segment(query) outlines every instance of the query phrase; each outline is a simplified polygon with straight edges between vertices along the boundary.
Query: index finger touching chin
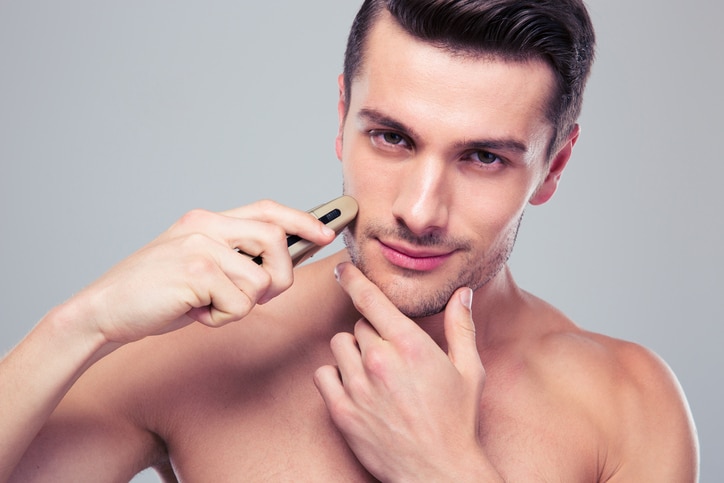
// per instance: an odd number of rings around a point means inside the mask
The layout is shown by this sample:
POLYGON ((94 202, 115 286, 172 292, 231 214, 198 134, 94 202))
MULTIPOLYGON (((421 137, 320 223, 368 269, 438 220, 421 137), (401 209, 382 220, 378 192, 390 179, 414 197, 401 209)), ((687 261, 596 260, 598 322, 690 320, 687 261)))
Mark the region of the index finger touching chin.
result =
POLYGON ((357 310, 375 329, 385 340, 394 340, 399 337, 404 337, 410 330, 419 329, 417 325, 403 314, 399 310, 376 285, 367 278, 359 269, 349 262, 343 262, 335 267, 335 275, 340 285, 350 297, 357 310))

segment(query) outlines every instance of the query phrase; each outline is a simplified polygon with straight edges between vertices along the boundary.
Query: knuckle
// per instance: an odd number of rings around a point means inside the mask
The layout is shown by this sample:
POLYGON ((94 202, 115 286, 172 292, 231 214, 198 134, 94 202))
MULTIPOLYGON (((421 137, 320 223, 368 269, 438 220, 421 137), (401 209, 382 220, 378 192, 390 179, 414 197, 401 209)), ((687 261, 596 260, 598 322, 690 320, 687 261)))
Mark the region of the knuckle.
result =
POLYGON ((349 430, 355 426, 355 422, 357 419, 357 413, 353 404, 347 398, 338 398, 330 402, 329 406, 329 410, 336 424, 342 429, 349 430))
POLYGON ((230 309, 230 321, 234 320, 238 320, 244 317, 249 314, 255 305, 252 299, 248 297, 241 294, 241 296, 237 297, 234 303, 230 309))
POLYGON ((209 241, 209 238, 204 234, 200 232, 193 232, 184 236, 182 243, 185 247, 195 250, 206 245, 209 241))
POLYGON ((353 337, 352 335, 346 332, 341 332, 336 334, 331 338, 330 343, 330 348, 334 351, 340 350, 344 347, 349 344, 349 342, 353 337))
POLYGON ((411 338, 403 338, 396 342, 397 349, 402 356, 406 359, 414 362, 422 359, 421 349, 417 343, 411 338))
POLYGON ((294 279, 293 271, 289 270, 290 271, 285 271, 278 276, 276 280, 276 284, 280 292, 289 289, 293 285, 294 279))
POLYGON ((282 227, 275 224, 268 224, 266 228, 268 232, 267 235, 270 239, 272 239, 274 243, 283 244, 286 249, 286 244, 287 234, 282 227))
POLYGON ((211 323, 209 325, 216 327, 220 327, 229 323, 237 321, 249 314, 254 305, 253 301, 240 292, 238 296, 230 300, 225 300, 223 306, 215 305, 212 311, 211 323))
POLYGON ((254 203, 255 204, 255 208, 264 214, 268 214, 279 208, 280 204, 270 199, 261 199, 254 203))
POLYGON ((184 269, 186 274, 193 279, 202 279, 213 273, 218 269, 214 261, 202 256, 195 256, 189 258, 184 265, 184 269))
POLYGON ((465 321, 458 322, 458 331, 462 334, 464 334, 464 337, 474 340, 476 339, 476 329, 475 325, 472 321, 468 320, 463 320, 465 321))
POLYGON ((378 345, 367 347, 362 356, 363 365, 368 373, 379 379, 385 379, 388 365, 386 354, 383 348, 378 345))
POLYGON ((186 213, 178 220, 177 225, 182 227, 195 226, 205 220, 209 217, 211 213, 207 210, 198 208, 190 210, 186 213))
POLYGON ((253 288, 257 294, 262 293, 268 290, 272 285, 272 276, 267 271, 262 269, 258 269, 253 271, 254 274, 251 283, 253 288))

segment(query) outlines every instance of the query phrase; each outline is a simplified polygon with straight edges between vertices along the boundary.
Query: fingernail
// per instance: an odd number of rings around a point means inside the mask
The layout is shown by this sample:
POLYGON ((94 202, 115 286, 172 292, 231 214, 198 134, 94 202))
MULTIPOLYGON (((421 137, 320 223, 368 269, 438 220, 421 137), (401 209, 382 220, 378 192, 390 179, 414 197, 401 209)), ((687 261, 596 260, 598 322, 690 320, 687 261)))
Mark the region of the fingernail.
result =
POLYGON ((469 310, 471 310, 472 306, 472 304, 473 292, 471 288, 467 287, 466 289, 461 292, 460 297, 461 303, 469 310))
POLYGON ((339 283, 339 278, 340 274, 339 269, 339 265, 336 265, 334 268, 334 274, 335 278, 339 283))
POLYGON ((323 226, 322 229, 322 233, 327 237, 331 237, 335 236, 335 231, 327 226, 323 226))

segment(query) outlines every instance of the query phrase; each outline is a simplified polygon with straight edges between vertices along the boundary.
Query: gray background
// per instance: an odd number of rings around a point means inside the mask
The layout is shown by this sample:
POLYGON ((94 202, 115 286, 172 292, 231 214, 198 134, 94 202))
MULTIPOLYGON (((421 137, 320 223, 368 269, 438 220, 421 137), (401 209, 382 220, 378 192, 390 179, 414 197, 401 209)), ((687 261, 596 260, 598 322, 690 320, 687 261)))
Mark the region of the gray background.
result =
MULTIPOLYGON (((265 197, 304 209, 340 193, 340 170, 332 149, 336 128, 336 76, 340 70, 345 36, 359 1, 330 0, 313 2, 151 1, 108 2, 39 0, 0 3, 0 311, 0 352, 9 349, 44 313, 155 236, 190 208, 225 209, 265 197)), ((676 372, 688 396, 698 426, 702 450, 702 481, 714 481, 724 473, 721 375, 724 356, 719 344, 724 311, 720 278, 723 271, 721 206, 723 81, 719 3, 700 0, 667 3, 638 0, 590 0, 589 5, 599 37, 599 51, 582 119, 583 133, 558 194, 547 206, 529 209, 512 263, 520 285, 554 303, 585 328, 642 343, 662 355, 676 372)), ((148 471, 136 480, 156 481, 148 471)))

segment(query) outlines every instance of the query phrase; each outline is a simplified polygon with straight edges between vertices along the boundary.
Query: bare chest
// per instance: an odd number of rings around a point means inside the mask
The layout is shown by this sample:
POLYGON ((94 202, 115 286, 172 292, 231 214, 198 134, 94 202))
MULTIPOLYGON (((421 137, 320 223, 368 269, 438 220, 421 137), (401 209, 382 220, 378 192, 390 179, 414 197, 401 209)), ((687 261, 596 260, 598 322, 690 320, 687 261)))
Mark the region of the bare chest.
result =
MULTIPOLYGON (((180 481, 375 481, 359 463, 329 419, 326 408, 313 383, 311 371, 307 379, 298 378, 285 384, 278 384, 274 381, 255 385, 251 391, 238 388, 214 391, 215 397, 192 399, 176 406, 170 413, 172 431, 165 436, 172 464, 180 481)), ((507 394, 488 395, 483 401, 479 432, 487 454, 499 471, 510 481, 597 481, 597 459, 596 448, 590 437, 592 429, 584 419, 574 411, 566 410, 544 394, 527 394, 519 389, 507 394), (536 402, 532 404, 521 403, 523 397, 536 402)), ((492 392, 496 387, 486 387, 492 392)))
POLYGON ((193 397, 184 398, 167 413, 164 426, 168 431, 161 436, 166 442, 171 462, 179 481, 195 482, 200 481, 232 482, 243 481, 375 481, 358 462, 330 420, 322 399, 313 383, 313 368, 283 380, 271 374, 261 374, 258 379, 242 381, 237 385, 227 380, 210 382, 193 397))
POLYGON ((546 482, 551 481, 564 481, 589 482, 600 481, 606 458, 605 432, 600 419, 592 413, 590 405, 578 395, 575 386, 563 391, 522 370, 514 377, 506 377, 492 367, 489 372, 481 404, 479 435, 488 457, 506 481, 546 482))

